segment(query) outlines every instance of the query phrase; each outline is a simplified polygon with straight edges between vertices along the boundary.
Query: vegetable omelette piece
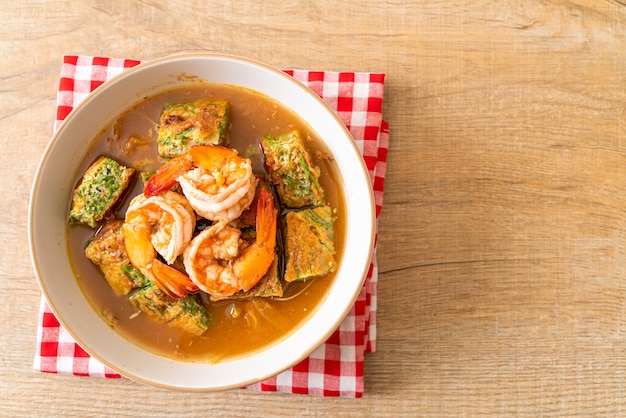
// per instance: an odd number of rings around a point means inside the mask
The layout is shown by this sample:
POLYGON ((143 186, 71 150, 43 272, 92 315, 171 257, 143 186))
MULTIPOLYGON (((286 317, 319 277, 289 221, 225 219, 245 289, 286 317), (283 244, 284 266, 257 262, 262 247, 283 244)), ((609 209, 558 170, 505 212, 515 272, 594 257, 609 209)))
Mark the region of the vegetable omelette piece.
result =
POLYGON ((331 207, 327 206, 322 206, 316 208, 297 211, 287 213, 284 219, 285 235, 285 281, 290 282, 297 280, 304 280, 325 275, 336 270, 334 238, 334 219, 331 207))
POLYGON ((320 174, 319 168, 313 165, 309 154, 298 132, 293 130, 291 133, 275 137, 267 136, 261 140, 261 144, 265 158, 265 162, 269 175, 269 180, 276 188, 282 203, 289 208, 301 208, 307 206, 319 206, 324 204, 325 193, 318 181, 320 174))
POLYGON ((74 191, 71 209, 69 215, 70 222, 76 224, 85 224, 93 228, 105 217, 118 201, 130 183, 136 169, 123 166, 113 159, 105 156, 100 156, 86 171, 80 183, 74 191))
POLYGON ((188 295, 179 299, 175 299, 171 298, 160 291, 154 286, 150 285, 137 291, 129 297, 131 304, 136 308, 149 317, 190 334, 197 335, 203 334, 208 328, 211 318, 209 313, 203 305, 199 303, 194 295, 188 295))
POLYGON ((188 151, 192 146, 201 145, 228 145, 229 140, 228 131, 230 121, 229 114, 229 106, 227 100, 199 100, 191 102, 166 105, 160 116, 160 124, 158 128, 157 146, 159 155, 163 157, 175 157, 188 151))
POLYGON ((123 220, 114 220, 103 225, 96 235, 89 242, 85 250, 86 257, 100 268, 105 279, 114 291, 116 295, 126 295, 134 288, 146 285, 146 280, 141 273, 131 265, 126 252, 122 230, 123 220))

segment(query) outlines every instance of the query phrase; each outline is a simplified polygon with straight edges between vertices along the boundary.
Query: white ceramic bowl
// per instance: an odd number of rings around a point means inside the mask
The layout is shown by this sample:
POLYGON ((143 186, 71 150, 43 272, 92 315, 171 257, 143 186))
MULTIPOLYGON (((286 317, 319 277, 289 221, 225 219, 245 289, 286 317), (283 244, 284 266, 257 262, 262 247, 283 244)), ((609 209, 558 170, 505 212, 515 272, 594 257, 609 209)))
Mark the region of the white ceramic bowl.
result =
POLYGON ((129 378, 161 387, 194 391, 211 391, 240 387, 266 379, 298 363, 326 340, 344 319, 360 292, 372 255, 375 217, 373 197, 367 171, 349 132, 328 106, 313 92, 281 71, 247 59, 223 55, 195 54, 168 57, 136 66, 104 83, 76 107, 56 132, 44 152, 34 179, 29 206, 29 241, 33 267, 40 286, 52 310, 63 326, 88 353, 112 369, 129 378), (348 211, 344 252, 336 276, 327 296, 318 309, 303 325, 285 339, 253 355, 214 364, 203 364, 178 361, 156 355, 133 344, 110 328, 87 301, 75 279, 67 252, 67 213, 74 179, 96 133, 124 110, 147 96, 188 83, 189 78, 180 75, 193 76, 205 81, 243 86, 265 94, 281 102, 302 117, 322 138, 338 164, 343 178, 342 185, 348 211))

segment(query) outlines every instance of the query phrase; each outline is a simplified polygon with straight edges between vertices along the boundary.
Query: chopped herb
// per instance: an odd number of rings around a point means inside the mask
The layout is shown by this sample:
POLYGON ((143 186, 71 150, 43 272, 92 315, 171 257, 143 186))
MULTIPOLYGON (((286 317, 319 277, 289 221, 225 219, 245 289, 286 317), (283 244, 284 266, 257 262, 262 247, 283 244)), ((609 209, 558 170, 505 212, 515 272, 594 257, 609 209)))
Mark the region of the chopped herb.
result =
POLYGON ((150 284, 150 281, 141 273, 142 272, 130 264, 128 264, 121 267, 121 272, 127 276, 130 277, 133 282, 135 287, 144 287, 150 284))
POLYGON ((194 130, 190 128, 181 132, 176 135, 176 140, 179 141, 184 141, 187 137, 187 136, 194 130))

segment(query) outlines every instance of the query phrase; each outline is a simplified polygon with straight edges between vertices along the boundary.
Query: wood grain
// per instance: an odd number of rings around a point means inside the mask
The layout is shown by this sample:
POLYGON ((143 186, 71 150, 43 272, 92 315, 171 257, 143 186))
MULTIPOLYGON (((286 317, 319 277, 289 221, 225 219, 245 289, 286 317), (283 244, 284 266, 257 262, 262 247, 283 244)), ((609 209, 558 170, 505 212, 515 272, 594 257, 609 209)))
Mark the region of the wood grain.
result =
POLYGON ((626 411, 626 249, 626 63, 626 4, 621 1, 582 0, 478 1, 241 1, 89 1, 4 2, 0 8, 0 127, 3 134, 0 173, 6 185, 0 212, 0 277, 3 287, 0 375, 0 416, 199 416, 506 416, 620 416, 626 411), (391 131, 384 204, 379 226, 378 351, 366 357, 365 396, 358 400, 235 391, 213 394, 188 394, 155 389, 129 381, 38 374, 32 368, 40 293, 30 264, 26 228, 29 191, 38 160, 52 132, 55 100, 62 53, 149 59, 184 51, 214 51, 246 56, 279 67, 386 72, 384 113, 391 131))

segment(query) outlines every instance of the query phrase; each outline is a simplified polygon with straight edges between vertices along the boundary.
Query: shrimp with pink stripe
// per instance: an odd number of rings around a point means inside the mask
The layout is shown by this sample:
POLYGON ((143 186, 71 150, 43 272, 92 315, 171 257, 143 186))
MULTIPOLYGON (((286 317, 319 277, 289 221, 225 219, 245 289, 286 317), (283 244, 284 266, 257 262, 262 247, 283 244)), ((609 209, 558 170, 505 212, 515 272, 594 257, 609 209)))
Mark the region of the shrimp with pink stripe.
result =
POLYGON ((122 229, 126 251, 131 264, 142 272, 155 286, 168 295, 175 298, 183 297, 188 293, 198 292, 197 286, 183 273, 170 266, 183 252, 190 243, 195 227, 196 217, 191 207, 184 196, 172 191, 165 191, 156 196, 147 197, 141 193, 130 202, 122 229), (157 253, 161 255, 167 264, 157 259, 157 253))
POLYGON ((170 189, 176 184, 180 184, 183 193, 197 214, 209 220, 228 222, 238 218, 244 210, 248 208, 254 199, 257 180, 252 171, 252 164, 250 159, 240 156, 236 150, 220 146, 194 146, 185 153, 169 161, 157 170, 155 174, 149 179, 144 188, 144 195, 153 196, 170 189))
POLYGON ((274 207, 273 197, 266 189, 261 188, 258 196, 256 216, 256 240, 247 247, 240 238, 241 231, 228 225, 223 221, 217 222, 196 236, 185 250, 183 256, 185 269, 193 283, 201 290, 212 295, 229 296, 240 291, 246 291, 256 285, 269 269, 275 257, 277 211, 274 207))

